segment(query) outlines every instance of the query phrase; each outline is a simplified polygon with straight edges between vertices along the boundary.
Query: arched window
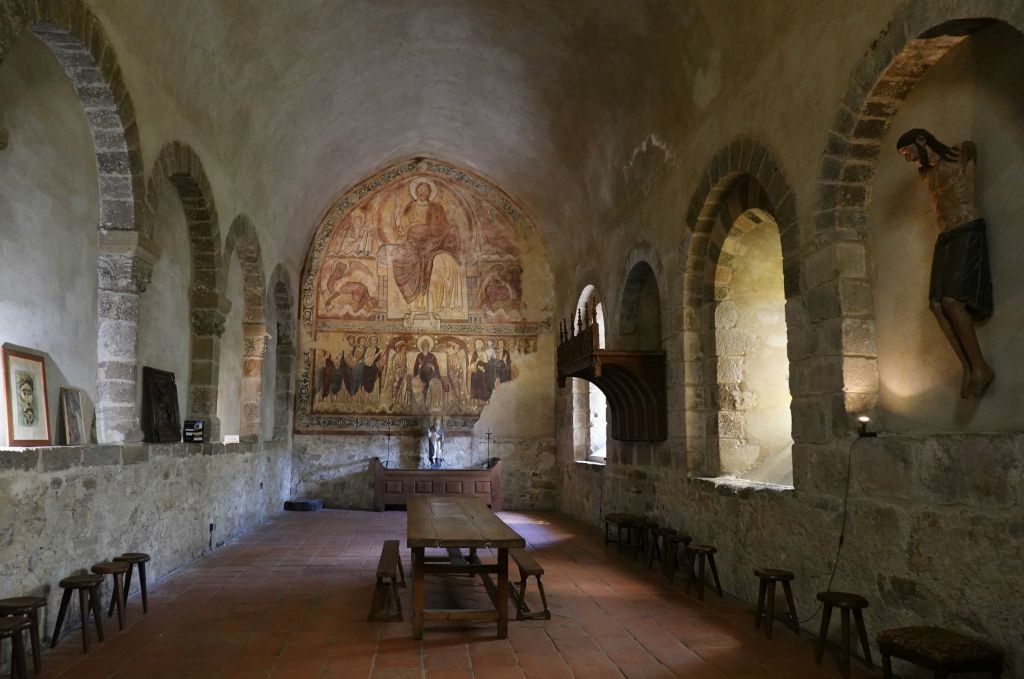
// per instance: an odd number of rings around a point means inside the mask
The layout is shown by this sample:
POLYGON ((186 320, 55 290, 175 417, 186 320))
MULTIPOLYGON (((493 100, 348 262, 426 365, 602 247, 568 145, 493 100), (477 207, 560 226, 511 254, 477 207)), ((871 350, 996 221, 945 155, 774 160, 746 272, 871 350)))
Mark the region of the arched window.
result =
POLYGON ((719 473, 748 480, 791 485, 792 481, 792 435, 782 250, 778 224, 762 209, 748 209, 737 217, 725 240, 715 273, 716 289, 713 323, 716 384, 711 398, 717 402, 719 473))
MULTIPOLYGON (((608 425, 608 411, 607 400, 604 394, 597 386, 578 378, 571 378, 573 413, 572 425, 574 457, 577 461, 605 462, 607 455, 608 425)), ((584 312, 584 307, 594 306, 598 326, 599 348, 605 348, 605 324, 602 304, 593 285, 589 285, 584 288, 577 305, 577 314, 584 312)))

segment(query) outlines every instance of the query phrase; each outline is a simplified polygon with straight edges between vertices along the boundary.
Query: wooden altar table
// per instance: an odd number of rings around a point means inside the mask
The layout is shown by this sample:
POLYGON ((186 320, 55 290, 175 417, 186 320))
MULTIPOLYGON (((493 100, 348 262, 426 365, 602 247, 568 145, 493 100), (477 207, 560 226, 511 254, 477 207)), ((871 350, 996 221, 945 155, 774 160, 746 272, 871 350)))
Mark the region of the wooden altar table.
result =
POLYGON ((507 638, 508 610, 508 548, 525 548, 525 540, 492 512, 482 500, 470 498, 430 496, 410 496, 408 500, 407 531, 407 545, 413 552, 413 639, 422 639, 425 620, 438 620, 496 621, 498 638, 507 638), (425 595, 425 578, 426 574, 480 574, 495 609, 424 609, 425 595), (469 557, 465 561, 425 556, 425 548, 470 549, 469 557), (477 548, 496 548, 498 553, 497 564, 483 564, 475 554, 477 548), (490 574, 497 574, 497 588, 491 581, 490 574))

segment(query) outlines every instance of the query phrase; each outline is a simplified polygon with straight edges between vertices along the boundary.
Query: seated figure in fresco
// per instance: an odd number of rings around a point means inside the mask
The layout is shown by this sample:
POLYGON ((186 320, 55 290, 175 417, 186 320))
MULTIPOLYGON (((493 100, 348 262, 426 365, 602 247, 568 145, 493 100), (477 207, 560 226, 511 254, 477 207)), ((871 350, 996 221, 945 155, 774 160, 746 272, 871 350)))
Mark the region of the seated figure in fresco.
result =
POLYGON ((994 379, 994 372, 984 357, 977 338, 975 323, 991 316, 993 309, 992 286, 989 265, 985 222, 979 215, 975 200, 975 171, 976 149, 972 142, 966 141, 957 147, 945 146, 925 129, 911 129, 899 138, 896 149, 904 159, 917 165, 919 173, 925 181, 934 204, 940 233, 937 239, 932 262, 929 295, 930 308, 962 365, 963 373, 961 396, 966 399, 979 399, 994 379))
POLYGON ((432 280, 435 258, 441 257, 448 280, 435 283, 434 293, 442 298, 435 303, 447 304, 456 302, 454 289, 448 286, 460 285, 457 267, 459 261, 457 230, 449 223, 443 206, 434 200, 436 188, 431 181, 424 179, 414 180, 409 184, 413 199, 395 213, 395 229, 402 240, 391 256, 394 280, 405 301, 416 310, 427 310, 427 299, 432 280))

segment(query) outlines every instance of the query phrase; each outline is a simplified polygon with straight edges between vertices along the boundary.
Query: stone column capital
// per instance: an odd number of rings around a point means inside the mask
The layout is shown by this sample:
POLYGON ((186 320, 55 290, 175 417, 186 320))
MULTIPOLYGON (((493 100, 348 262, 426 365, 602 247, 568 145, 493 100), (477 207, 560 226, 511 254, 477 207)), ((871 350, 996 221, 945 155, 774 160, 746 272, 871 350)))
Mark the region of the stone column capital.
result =
POLYGON ((223 311, 217 308, 198 308, 191 311, 191 325, 193 334, 200 337, 207 336, 215 336, 219 338, 223 333, 225 329, 226 315, 223 311))
POLYGON ((98 260, 99 289, 103 291, 133 293, 137 294, 145 291, 151 281, 152 271, 152 264, 141 257, 130 255, 100 253, 98 260))
POLYGON ((261 323, 245 323, 243 326, 243 356, 251 358, 264 358, 270 344, 271 336, 267 331, 265 324, 261 323))

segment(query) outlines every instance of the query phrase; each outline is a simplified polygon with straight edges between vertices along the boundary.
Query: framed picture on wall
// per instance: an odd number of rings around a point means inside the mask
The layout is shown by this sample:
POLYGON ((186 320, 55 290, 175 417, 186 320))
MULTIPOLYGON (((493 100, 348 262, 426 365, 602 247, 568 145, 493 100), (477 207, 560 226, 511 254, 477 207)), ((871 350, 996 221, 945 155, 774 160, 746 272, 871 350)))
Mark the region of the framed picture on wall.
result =
POLYGON ((173 373, 148 367, 143 367, 142 424, 145 442, 176 442, 180 440, 181 431, 175 378, 173 373))
POLYGON ((2 355, 7 409, 8 445, 23 446, 50 445, 51 440, 47 399, 44 356, 8 348, 4 345, 2 355))
POLYGON ((82 405, 82 392, 78 389, 61 387, 60 392, 60 400, 64 432, 64 440, 67 445, 82 445, 87 444, 85 423, 82 405))

